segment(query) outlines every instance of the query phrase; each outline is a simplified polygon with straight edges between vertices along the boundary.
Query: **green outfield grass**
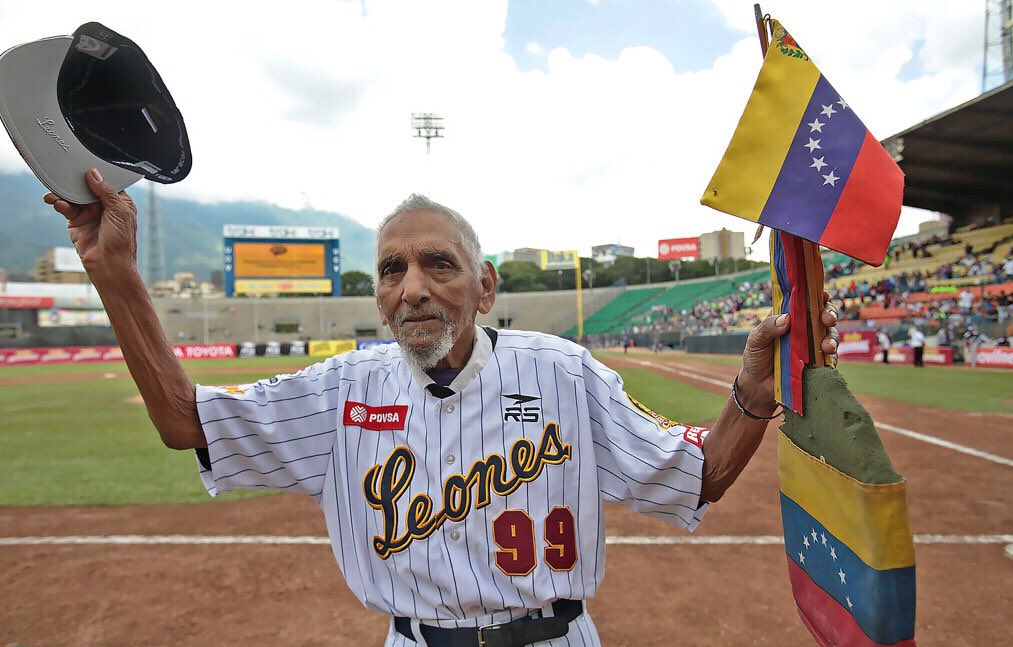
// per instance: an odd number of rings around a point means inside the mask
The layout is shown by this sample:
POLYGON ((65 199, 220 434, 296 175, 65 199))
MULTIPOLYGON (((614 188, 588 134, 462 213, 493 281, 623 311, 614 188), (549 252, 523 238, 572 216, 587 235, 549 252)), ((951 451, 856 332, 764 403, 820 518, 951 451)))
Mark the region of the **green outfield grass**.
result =
MULTIPOLYGON (((870 395, 909 403, 970 412, 993 413, 1013 413, 1013 371, 1000 369, 984 370, 930 366, 919 368, 908 365, 886 365, 857 362, 842 362, 839 367, 853 393, 870 395)), ((691 361, 731 366, 740 366, 740 358, 736 356, 699 355, 687 354, 682 356, 668 355, 691 361)), ((603 357, 623 357, 621 352, 596 353, 603 357)))
MULTIPOLYGON (((198 480, 193 452, 169 450, 162 445, 142 405, 129 401, 138 393, 123 363, 0 368, 0 378, 94 374, 95 378, 81 381, 3 385, 0 392, 0 505, 107 504, 190 502, 211 501, 198 480), (106 378, 109 373, 119 377, 106 378)), ((278 369, 311 364, 311 358, 286 357, 242 360, 198 360, 183 362, 194 381, 209 384, 247 383, 278 373, 278 369), (236 374, 214 373, 223 369, 242 370, 236 374)), ((264 495, 260 493, 235 492, 222 495, 217 500, 233 500, 264 495)))
MULTIPOLYGON (((192 452, 164 449, 148 418, 143 405, 129 401, 138 394, 122 363, 0 368, 0 379, 71 375, 90 376, 80 381, 14 384, 0 386, 0 505, 99 504, 210 502, 199 481, 192 452)), ((1013 373, 850 363, 840 367, 855 393, 866 393, 900 401, 977 412, 1013 412, 1013 373)), ((702 423, 716 418, 725 398, 641 368, 620 369, 629 393, 660 413, 683 423, 702 423)), ((243 360, 204 360, 184 362, 193 381, 207 384, 243 384, 314 362, 309 358, 284 357, 243 360)), ((728 365, 738 365, 737 357, 685 356, 690 359, 728 365)), ((225 494, 217 500, 232 500, 263 495, 239 492, 225 494)))
MULTIPOLYGON (((198 479, 194 455, 189 451, 175 451, 164 448, 141 403, 130 402, 138 393, 123 363, 99 363, 82 365, 0 368, 0 378, 81 375, 80 381, 3 385, 0 393, 0 505, 92 504, 97 505, 187 502, 211 502, 198 479)), ((648 370, 624 369, 622 373, 629 391, 643 403, 680 422, 697 423, 716 418, 724 399, 681 383, 657 380, 648 370)), ((316 361, 309 358, 282 357, 241 360, 198 360, 184 363, 193 381, 207 384, 229 384, 246 383, 316 361), (239 369, 241 373, 215 372, 239 369)), ((261 493, 232 492, 213 500, 231 500, 265 495, 261 493)))
POLYGON ((717 418, 727 398, 691 386, 679 381, 667 379, 647 369, 631 368, 621 368, 616 371, 622 376, 626 392, 650 408, 675 421, 688 424, 698 424, 711 421, 717 418))

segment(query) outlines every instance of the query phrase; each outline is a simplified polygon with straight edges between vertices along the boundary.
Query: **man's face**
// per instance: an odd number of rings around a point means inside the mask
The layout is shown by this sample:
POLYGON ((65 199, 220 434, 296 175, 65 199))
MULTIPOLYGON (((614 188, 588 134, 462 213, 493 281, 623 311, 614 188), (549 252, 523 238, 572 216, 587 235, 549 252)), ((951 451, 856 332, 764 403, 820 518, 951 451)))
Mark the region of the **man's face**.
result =
POLYGON ((402 347, 422 356, 432 353, 443 344, 453 346, 448 356, 468 357, 472 335, 464 334, 472 329, 478 312, 489 313, 495 300, 495 274, 490 267, 485 268, 481 277, 475 273, 453 221, 445 215, 429 211, 417 211, 403 214, 391 221, 383 231, 378 242, 377 266, 379 279, 376 296, 382 324, 390 327, 395 338, 402 347), (468 348, 458 348, 460 342, 467 342, 468 348))

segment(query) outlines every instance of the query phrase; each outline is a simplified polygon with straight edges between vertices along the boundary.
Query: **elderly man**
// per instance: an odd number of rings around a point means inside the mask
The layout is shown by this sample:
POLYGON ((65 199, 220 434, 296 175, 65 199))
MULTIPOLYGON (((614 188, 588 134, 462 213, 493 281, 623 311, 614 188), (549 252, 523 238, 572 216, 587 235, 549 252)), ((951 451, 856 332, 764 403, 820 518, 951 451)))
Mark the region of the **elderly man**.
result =
MULTIPOLYGON (((751 333, 732 395, 711 430, 682 426, 650 410, 625 393, 621 378, 579 346, 550 335, 476 327, 477 313, 488 313, 495 302, 496 271, 483 259, 474 229, 458 213, 420 196, 412 196, 383 221, 377 231, 377 302, 382 322, 390 327, 398 344, 336 356, 302 371, 238 387, 193 387, 168 345, 136 268, 136 211, 126 194, 117 194, 93 170, 87 181, 101 202, 79 208, 48 194, 45 199, 68 219, 71 239, 102 298, 130 369, 164 444, 175 449, 197 449, 201 477, 210 494, 235 488, 277 489, 309 495, 323 510, 333 550, 348 585, 367 608, 392 616, 386 644, 444 646, 599 645, 598 634, 583 605, 595 592, 604 574, 603 500, 611 500, 691 530, 738 476, 755 450, 773 413, 772 341, 790 328, 786 315, 767 318, 751 333)), ((837 350, 834 331, 821 345, 828 354, 837 350)), ((833 329, 836 315, 827 309, 822 320, 833 329)))

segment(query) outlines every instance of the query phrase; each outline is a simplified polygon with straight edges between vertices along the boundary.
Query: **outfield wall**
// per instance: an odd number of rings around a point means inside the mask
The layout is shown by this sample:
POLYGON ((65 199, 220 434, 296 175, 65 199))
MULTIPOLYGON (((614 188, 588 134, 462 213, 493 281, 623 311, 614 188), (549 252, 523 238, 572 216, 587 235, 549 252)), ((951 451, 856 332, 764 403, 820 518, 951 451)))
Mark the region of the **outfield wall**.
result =
MULTIPOLYGON (((156 298, 153 303, 170 343, 229 343, 278 341, 289 342, 301 339, 388 338, 390 333, 380 322, 375 299, 371 296, 347 297, 277 298, 266 299, 244 298, 194 299, 156 298)), ((526 330, 537 330, 558 335, 575 324, 577 317, 574 291, 560 291, 498 294, 494 309, 487 315, 480 315, 478 322, 483 325, 526 330), (501 325, 501 319, 510 324, 501 325)), ((609 287, 582 291, 585 318, 598 310, 620 293, 620 289, 609 287)))

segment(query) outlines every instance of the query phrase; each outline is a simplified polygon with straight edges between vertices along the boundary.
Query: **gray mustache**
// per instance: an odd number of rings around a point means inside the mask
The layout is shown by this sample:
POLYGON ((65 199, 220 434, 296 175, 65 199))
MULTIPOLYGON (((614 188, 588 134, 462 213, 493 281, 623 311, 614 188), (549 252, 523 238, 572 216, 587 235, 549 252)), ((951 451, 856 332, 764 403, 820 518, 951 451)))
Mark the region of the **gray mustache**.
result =
POLYGON ((395 322, 398 327, 404 326, 403 325, 409 317, 435 317, 444 323, 449 324, 450 322, 448 314, 441 310, 433 308, 425 309, 417 309, 413 308, 397 313, 395 317, 395 322))

